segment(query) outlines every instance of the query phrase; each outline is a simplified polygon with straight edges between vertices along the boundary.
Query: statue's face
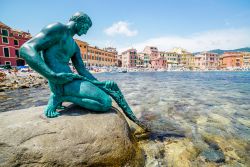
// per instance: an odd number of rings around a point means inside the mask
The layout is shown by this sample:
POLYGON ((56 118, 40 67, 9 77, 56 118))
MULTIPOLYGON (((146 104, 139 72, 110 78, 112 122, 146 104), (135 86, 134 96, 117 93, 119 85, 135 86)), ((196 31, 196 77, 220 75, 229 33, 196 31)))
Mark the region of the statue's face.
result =
POLYGON ((82 36, 80 35, 86 34, 88 30, 91 26, 87 23, 80 23, 82 24, 78 24, 77 30, 78 29, 77 35, 82 36))

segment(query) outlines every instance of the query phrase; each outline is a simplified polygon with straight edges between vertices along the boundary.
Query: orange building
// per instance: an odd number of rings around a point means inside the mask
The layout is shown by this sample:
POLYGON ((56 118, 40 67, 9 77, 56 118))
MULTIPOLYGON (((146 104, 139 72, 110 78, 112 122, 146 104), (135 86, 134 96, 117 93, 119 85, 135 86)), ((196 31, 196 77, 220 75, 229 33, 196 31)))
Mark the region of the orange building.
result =
POLYGON ((106 51, 97 47, 90 46, 87 42, 82 41, 75 39, 75 40, 79 47, 80 48, 83 61, 84 62, 86 66, 96 66, 100 67, 107 66, 116 66, 117 64, 115 53, 113 52, 106 51))
POLYGON ((226 52, 221 56, 220 61, 220 66, 222 69, 225 68, 242 68, 243 66, 243 54, 240 52, 226 52))

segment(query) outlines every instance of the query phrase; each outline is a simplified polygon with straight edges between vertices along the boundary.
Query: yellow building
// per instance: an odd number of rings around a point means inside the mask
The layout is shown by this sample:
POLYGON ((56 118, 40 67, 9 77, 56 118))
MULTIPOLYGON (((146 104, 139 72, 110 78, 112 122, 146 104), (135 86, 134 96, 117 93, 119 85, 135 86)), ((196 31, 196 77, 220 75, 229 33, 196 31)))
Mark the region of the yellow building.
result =
POLYGON ((243 67, 246 68, 250 68, 250 52, 245 52, 241 53, 243 54, 243 67))
POLYGON ((174 48, 170 51, 173 53, 176 53, 180 55, 180 57, 178 61, 179 65, 185 68, 193 69, 195 66, 195 58, 193 54, 189 52, 188 53, 185 49, 179 48, 174 48))
POLYGON ((75 39, 75 40, 79 47, 81 51, 81 55, 84 63, 85 63, 86 66, 96 66, 100 67, 107 66, 116 66, 117 64, 115 53, 113 52, 106 51, 95 46, 96 47, 91 46, 86 42, 75 39))
POLYGON ((178 65, 179 62, 178 61, 180 58, 180 54, 179 54, 175 52, 170 52, 162 51, 161 53, 160 51, 160 56, 164 57, 164 58, 167 62, 168 65, 178 65))

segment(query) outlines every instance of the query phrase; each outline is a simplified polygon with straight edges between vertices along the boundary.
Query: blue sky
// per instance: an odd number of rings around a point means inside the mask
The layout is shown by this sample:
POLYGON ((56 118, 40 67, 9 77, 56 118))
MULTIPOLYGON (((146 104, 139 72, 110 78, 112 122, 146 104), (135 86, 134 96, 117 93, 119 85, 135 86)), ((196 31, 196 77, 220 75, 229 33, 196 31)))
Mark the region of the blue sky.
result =
POLYGON ((88 14, 92 18, 93 25, 86 36, 79 37, 75 36, 77 38, 86 41, 91 45, 102 47, 110 46, 117 47, 120 52, 128 48, 133 47, 141 51, 145 45, 152 45, 156 46, 161 50, 169 50, 174 47, 181 47, 193 52, 220 48, 221 49, 233 49, 243 47, 250 46, 250 0, 153 0, 85 0, 43 0, 41 1, 27 0, 22 1, 18 0, 1 0, 0 21, 14 28, 26 31, 29 30, 33 36, 40 31, 45 25, 55 22, 67 23, 71 15, 78 11, 82 11, 88 14))

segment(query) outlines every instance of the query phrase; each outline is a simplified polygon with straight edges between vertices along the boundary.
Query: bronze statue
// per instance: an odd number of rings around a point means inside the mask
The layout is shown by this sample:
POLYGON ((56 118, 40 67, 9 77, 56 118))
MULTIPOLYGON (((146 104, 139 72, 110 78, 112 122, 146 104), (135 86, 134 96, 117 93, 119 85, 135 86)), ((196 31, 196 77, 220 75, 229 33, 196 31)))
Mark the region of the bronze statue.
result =
POLYGON ((45 115, 50 118, 59 116, 59 112, 56 111, 57 108, 62 108, 61 104, 66 101, 71 102, 87 109, 104 112, 109 110, 112 104, 110 96, 114 99, 124 112, 127 117, 141 127, 145 128, 143 124, 138 120, 130 108, 122 94, 116 83, 112 81, 108 81, 100 82, 86 69, 81 57, 80 49, 72 37, 76 34, 80 36, 87 33, 88 29, 93 25, 88 15, 81 12, 77 12, 72 16, 67 24, 56 23, 48 25, 44 28, 36 35, 22 46, 20 50, 21 57, 24 58, 30 67, 42 75, 48 80, 51 92, 50 98, 47 107, 45 111, 45 115), (71 60, 78 74, 72 72, 68 63, 71 60))

